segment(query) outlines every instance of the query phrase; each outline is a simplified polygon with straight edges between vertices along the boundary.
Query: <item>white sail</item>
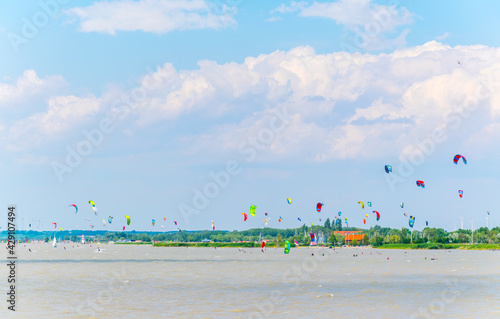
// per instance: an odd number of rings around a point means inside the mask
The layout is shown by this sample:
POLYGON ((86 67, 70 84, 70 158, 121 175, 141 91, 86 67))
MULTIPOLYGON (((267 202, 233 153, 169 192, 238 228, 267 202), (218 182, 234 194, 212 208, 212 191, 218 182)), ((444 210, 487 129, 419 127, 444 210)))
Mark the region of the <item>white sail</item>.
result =
POLYGON ((53 247, 57 247, 57 243, 56 238, 54 235, 53 242, 52 243, 53 247))

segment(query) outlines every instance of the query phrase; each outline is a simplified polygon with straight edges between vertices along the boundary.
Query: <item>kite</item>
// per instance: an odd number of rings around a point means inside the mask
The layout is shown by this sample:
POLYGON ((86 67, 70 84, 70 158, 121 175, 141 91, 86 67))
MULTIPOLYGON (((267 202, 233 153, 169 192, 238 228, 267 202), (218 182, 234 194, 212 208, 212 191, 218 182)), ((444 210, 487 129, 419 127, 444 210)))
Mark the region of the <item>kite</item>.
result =
POLYGON ((125 215, 126 219, 127 225, 130 225, 130 217, 127 215, 125 215))
POLYGON ((376 217, 377 215, 376 220, 379 221, 380 217, 380 213, 377 211, 373 211, 373 213, 376 213, 376 217))
POLYGON ((310 233, 311 239, 311 244, 309 245, 317 245, 317 242, 316 237, 314 233, 310 233))
POLYGON ((251 205, 250 208, 250 212, 251 216, 255 217, 255 212, 257 207, 253 205, 251 205))
POLYGON ((215 230, 215 228, 213 220, 211 220, 211 224, 212 230, 215 230))
POLYGON ((177 222, 175 221, 174 222, 174 223, 177 227, 177 222))
POLYGON ((90 203, 95 214, 96 216, 97 214, 97 210, 95 206, 95 202, 91 200, 89 200, 89 205, 90 203))
POLYGON ((299 221, 301 221, 301 218, 298 218, 299 221))
POLYGON ((287 200, 288 204, 292 204, 292 202, 291 198, 287 198, 287 200))
POLYGON ((299 244, 295 238, 294 241, 294 242, 297 248, 299 247, 299 244))
POLYGON ((400 204, 401 209, 402 208, 404 208, 404 203, 402 201, 400 204))
POLYGON ((385 165, 385 169, 386 173, 388 173, 392 172, 392 166, 390 165, 385 165))
POLYGON ((341 216, 342 213, 340 212, 338 212, 338 216, 341 216))
POLYGON ((490 211, 487 211, 487 214, 490 215, 490 211))
POLYGON ((285 246, 284 253, 287 254, 289 253, 290 249, 290 243, 287 239, 285 242, 285 246))
POLYGON ((58 228, 57 227, 57 223, 53 222, 52 224, 54 225, 54 229, 58 228))
POLYGON ((242 214, 244 217, 244 221, 246 221, 248 217, 248 215, 247 214, 243 212, 242 214))
POLYGON ((75 215, 78 211, 78 207, 74 204, 72 204, 67 207, 70 207, 72 206, 75 207, 76 211, 75 209, 75 215))
POLYGON ((455 164, 458 164, 459 159, 462 158, 463 163, 466 164, 467 164, 467 162, 466 158, 459 154, 455 155, 455 156, 453 160, 455 164))
POLYGON ((360 204, 362 209, 364 209, 364 203, 362 201, 358 201, 358 204, 360 204))
POLYGON ((409 221, 409 225, 412 229, 413 228, 415 220, 415 217, 411 216, 410 215, 409 221))
POLYGON ((459 197, 462 198, 463 196, 463 190, 458 190, 459 197))
POLYGON ((111 225, 113 217, 111 216, 108 217, 108 221, 111 225))
POLYGON ((155 219, 152 219, 152 224, 154 227, 155 223, 155 219))
POLYGON ((366 224, 366 219, 363 219, 363 224, 366 224))
POLYGON ((269 213, 265 212, 265 216, 268 216, 268 214, 269 213))
POLYGON ((425 187, 424 181, 420 180, 417 180, 416 183, 416 185, 422 188, 426 188, 425 187))
POLYGON ((368 207, 372 207, 372 203, 371 202, 367 202, 368 207))
POLYGON ((107 225, 106 224, 106 221, 103 219, 102 218, 103 226, 107 225))
POLYGON ((125 226, 124 225, 122 230, 124 231, 125 230, 125 226))
POLYGON ((323 205, 325 205, 321 203, 317 203, 316 209, 318 213, 320 213, 323 205))
POLYGON ((428 226, 428 221, 426 221, 426 226, 428 226))

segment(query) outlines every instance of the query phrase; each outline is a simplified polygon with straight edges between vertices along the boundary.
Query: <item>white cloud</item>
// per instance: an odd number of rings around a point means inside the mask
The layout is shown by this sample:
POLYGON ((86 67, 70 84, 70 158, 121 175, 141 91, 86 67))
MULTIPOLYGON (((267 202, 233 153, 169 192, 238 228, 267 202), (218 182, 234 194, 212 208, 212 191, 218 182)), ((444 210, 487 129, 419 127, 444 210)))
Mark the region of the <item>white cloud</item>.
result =
POLYGON ((372 0, 342 0, 335 2, 326 2, 320 3, 314 2, 311 6, 301 9, 300 16, 321 17, 332 19, 341 24, 351 27, 368 25, 370 24, 377 25, 381 32, 389 31, 393 31, 397 26, 409 24, 413 22, 413 16, 407 9, 403 7, 399 9, 394 5, 390 6, 374 4, 372 0))
POLYGON ((283 13, 292 13, 301 10, 307 6, 308 4, 307 2, 303 1, 299 2, 291 1, 290 5, 288 5, 282 4, 278 7, 269 12, 272 14, 276 12, 283 13))
POLYGON ((66 139, 68 133, 78 131, 82 129, 84 125, 95 122, 96 116, 100 110, 100 100, 93 96, 84 97, 70 96, 55 96, 48 101, 48 110, 42 112, 36 113, 25 119, 14 122, 11 127, 6 138, 7 148, 10 150, 19 150, 28 149, 33 147, 46 146, 52 143, 66 139))
POLYGON ((48 76, 43 79, 39 78, 35 71, 30 69, 23 72, 22 76, 20 76, 15 84, 4 83, 0 83, 0 108, 4 108, 13 104, 28 100, 30 98, 36 96, 45 95, 53 93, 67 85, 66 81, 60 76, 48 76))
POLYGON ((452 33, 446 32, 441 35, 436 37, 435 40, 440 41, 444 40, 450 36, 452 35, 450 34, 452 33))
POLYGON ((282 18, 280 17, 271 17, 271 18, 264 20, 267 22, 273 22, 282 20, 282 18))
MULTIPOLYGON (((288 51, 280 51, 247 58, 241 63, 218 64, 212 61, 200 61, 197 70, 177 70, 168 63, 140 79, 137 86, 129 90, 112 90, 99 97, 91 96, 56 95, 48 100, 43 111, 38 111, 12 125, 0 125, 0 132, 12 149, 44 146, 58 139, 71 143, 77 142, 69 137, 80 134, 83 128, 92 128, 101 117, 116 118, 115 101, 123 96, 130 97, 142 87, 140 98, 132 99, 133 108, 127 118, 120 122, 121 128, 115 132, 139 143, 143 137, 152 145, 167 145, 186 158, 201 158, 205 161, 232 158, 246 159, 238 150, 242 144, 248 144, 270 127, 274 112, 285 108, 290 115, 288 125, 257 151, 256 161, 277 161, 291 159, 300 159, 306 161, 327 161, 337 159, 368 159, 411 154, 420 140, 430 137, 437 128, 447 132, 448 139, 466 145, 496 131, 491 129, 481 133, 482 128, 498 126, 500 119, 500 49, 483 46, 462 46, 452 47, 433 41, 420 46, 398 50, 388 54, 367 54, 339 52, 318 55, 311 47, 298 47, 288 51), (456 63, 457 57, 461 60, 463 67, 456 63)), ((483 138, 484 145, 494 144, 494 139, 483 138)))
POLYGON ((315 2, 309 6, 303 2, 297 3, 292 1, 291 5, 287 6, 283 4, 270 12, 272 14, 277 12, 282 13, 292 13, 299 10, 299 16, 306 17, 317 17, 335 20, 339 24, 344 25, 349 32, 348 42, 343 46, 363 50, 380 50, 395 47, 400 47, 406 44, 405 36, 410 32, 409 28, 397 33, 397 28, 401 26, 408 25, 413 23, 414 14, 410 13, 405 7, 396 7, 396 5, 381 5, 377 4, 372 0, 340 0, 333 2, 315 2))
MULTIPOLYGON (((208 61, 200 63, 200 70, 189 72, 189 77, 168 67, 171 77, 179 81, 176 85, 176 99, 184 103, 174 103, 177 117, 182 113, 212 114, 217 118, 247 110, 247 115, 232 122, 221 125, 215 124, 202 133, 193 135, 184 140, 186 155, 203 154, 218 156, 230 154, 249 138, 258 136, 259 132, 269 126, 270 111, 285 106, 293 115, 289 126, 273 140, 259 156, 259 160, 279 160, 290 157, 321 161, 352 158, 370 158, 407 153, 410 148, 438 128, 453 132, 456 123, 447 121, 446 115, 451 113, 460 114, 469 100, 475 98, 482 82, 477 76, 492 77, 488 82, 495 83, 497 75, 495 71, 499 60, 499 50, 482 46, 450 47, 434 41, 420 46, 396 51, 390 54, 368 55, 341 53, 318 55, 309 47, 299 47, 286 52, 277 51, 270 54, 246 59, 244 63, 219 65, 208 61), (186 85, 195 82, 196 77, 207 89, 198 92, 179 90, 186 85), (468 57, 464 61, 470 68, 468 72, 456 64, 456 56, 468 57), (190 100, 183 101, 183 95, 190 100)), ((497 89, 480 97, 475 112, 480 121, 488 121, 496 111, 497 89)), ((159 121, 170 113, 168 100, 172 93, 162 88, 164 104, 150 113, 150 104, 146 103, 143 112, 148 114, 149 122, 159 121)), ((463 128, 472 132, 481 125, 474 124, 463 128)), ((460 125, 468 121, 465 115, 460 125)))
POLYGON ((233 17, 236 12, 236 8, 223 5, 219 8, 206 0, 142 0, 138 1, 126 0, 96 2, 87 7, 77 7, 66 10, 68 15, 75 16, 81 21, 80 30, 84 32, 100 32, 114 35, 118 31, 141 31, 161 34, 177 30, 212 29, 220 29, 236 24, 233 17))

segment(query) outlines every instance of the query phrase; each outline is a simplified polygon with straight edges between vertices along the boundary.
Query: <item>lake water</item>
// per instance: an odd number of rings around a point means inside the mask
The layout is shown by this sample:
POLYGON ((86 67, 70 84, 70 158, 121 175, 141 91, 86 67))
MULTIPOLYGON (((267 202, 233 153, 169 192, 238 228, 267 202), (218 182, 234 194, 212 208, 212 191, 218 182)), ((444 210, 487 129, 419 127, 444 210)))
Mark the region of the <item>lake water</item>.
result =
MULTIPOLYGON (((145 246, 99 245, 100 251, 96 247, 60 243, 56 249, 48 244, 21 244, 17 246, 18 263, 17 310, 14 314, 7 310, 7 302, 1 302, 0 318, 500 318, 500 251, 458 251, 405 250, 301 248, 293 250, 286 256, 281 249, 268 248, 263 254, 259 249, 216 248, 170 248, 145 246)), ((7 291, 7 266, 0 267, 3 296, 7 291)))

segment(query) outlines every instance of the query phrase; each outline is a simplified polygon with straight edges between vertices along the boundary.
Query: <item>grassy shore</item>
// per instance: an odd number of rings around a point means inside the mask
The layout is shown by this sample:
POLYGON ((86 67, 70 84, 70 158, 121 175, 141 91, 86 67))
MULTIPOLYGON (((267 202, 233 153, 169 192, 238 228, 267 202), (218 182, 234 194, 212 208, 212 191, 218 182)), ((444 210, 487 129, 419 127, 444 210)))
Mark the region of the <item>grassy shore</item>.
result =
POLYGON ((187 242, 189 243, 183 242, 182 243, 176 242, 158 242, 153 245, 155 247, 231 247, 242 248, 261 247, 261 245, 256 243, 251 242, 237 243, 195 243, 187 242))
POLYGON ((114 244, 121 245, 150 245, 153 243, 149 242, 114 242, 114 244))
POLYGON ((494 249, 496 250, 500 250, 500 245, 496 244, 472 244, 474 245, 468 244, 449 244, 427 243, 420 244, 385 244, 374 248, 381 249, 452 249, 475 250, 490 250, 494 249))

